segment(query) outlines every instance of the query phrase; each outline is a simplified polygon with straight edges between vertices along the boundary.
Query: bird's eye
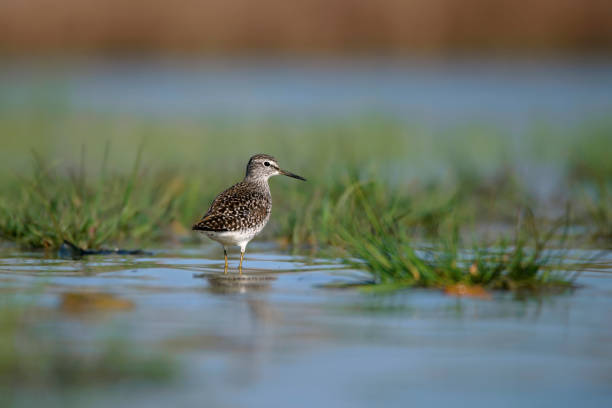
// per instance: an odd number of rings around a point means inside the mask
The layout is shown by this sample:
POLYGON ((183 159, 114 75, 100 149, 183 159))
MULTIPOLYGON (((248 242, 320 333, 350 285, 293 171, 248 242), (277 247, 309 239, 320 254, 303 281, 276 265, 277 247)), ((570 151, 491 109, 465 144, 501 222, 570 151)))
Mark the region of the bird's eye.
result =
POLYGON ((266 166, 270 166, 270 164, 267 160, 266 162, 264 162, 265 167, 266 166))

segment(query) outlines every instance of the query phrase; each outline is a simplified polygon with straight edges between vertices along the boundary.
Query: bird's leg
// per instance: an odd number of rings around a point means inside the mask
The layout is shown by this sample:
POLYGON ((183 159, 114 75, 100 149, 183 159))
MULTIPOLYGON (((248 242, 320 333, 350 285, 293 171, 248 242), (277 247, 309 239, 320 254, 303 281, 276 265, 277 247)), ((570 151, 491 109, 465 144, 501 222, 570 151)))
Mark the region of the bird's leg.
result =
POLYGON ((227 251, 224 247, 224 255, 225 263, 224 270, 224 274, 227 274, 228 268, 228 260, 227 251))
POLYGON ((242 251, 241 252, 240 262, 239 269, 239 274, 242 275, 242 266, 244 254, 246 252, 242 251))

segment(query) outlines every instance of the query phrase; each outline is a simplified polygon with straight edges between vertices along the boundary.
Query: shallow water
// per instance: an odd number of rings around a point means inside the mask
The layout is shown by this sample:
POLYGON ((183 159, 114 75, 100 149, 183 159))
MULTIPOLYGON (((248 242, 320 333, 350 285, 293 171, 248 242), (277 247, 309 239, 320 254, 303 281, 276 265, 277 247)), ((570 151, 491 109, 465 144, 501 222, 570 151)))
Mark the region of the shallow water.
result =
POLYGON ((57 313, 45 316, 45 329, 65 337, 66 342, 89 342, 93 333, 119 332, 144 347, 155 346, 178 359, 181 369, 178 379, 164 385, 119 385, 66 392, 18 392, 13 402, 17 407, 43 403, 47 406, 229 406, 233 407, 304 406, 364 407, 373 405, 404 406, 410 403, 455 404, 477 406, 604 406, 612 397, 612 253, 600 258, 597 265, 578 279, 582 287, 573 293, 521 301, 508 294, 495 294, 493 300, 457 299, 436 291, 414 290, 374 295, 351 289, 332 289, 321 287, 327 283, 360 281, 365 275, 334 261, 287 255, 268 245, 254 245, 247 254, 246 273, 250 276, 268 278, 263 285, 220 288, 205 277, 220 276, 223 266, 219 248, 213 245, 187 249, 156 250, 148 257, 95 256, 82 260, 45 259, 41 253, 16 253, 5 249, 0 260, 0 287, 3 294, 15 293, 57 313), (103 319, 95 313, 72 315, 58 311, 62 292, 107 292, 134 303, 133 309, 105 314, 103 319))
POLYGON ((612 103, 612 60, 594 58, 581 60, 563 59, 537 60, 472 58, 444 60, 396 59, 391 58, 307 59, 230 59, 180 59, 160 61, 132 59, 112 60, 5 61, 0 67, 0 99, 5 109, 21 109, 48 97, 55 107, 61 100, 66 109, 125 114, 152 114, 157 116, 236 117, 275 117, 294 119, 323 116, 339 117, 372 112, 383 112, 403 119, 432 124, 449 124, 483 120, 487 123, 522 127, 535 119, 567 123, 608 116, 612 103))

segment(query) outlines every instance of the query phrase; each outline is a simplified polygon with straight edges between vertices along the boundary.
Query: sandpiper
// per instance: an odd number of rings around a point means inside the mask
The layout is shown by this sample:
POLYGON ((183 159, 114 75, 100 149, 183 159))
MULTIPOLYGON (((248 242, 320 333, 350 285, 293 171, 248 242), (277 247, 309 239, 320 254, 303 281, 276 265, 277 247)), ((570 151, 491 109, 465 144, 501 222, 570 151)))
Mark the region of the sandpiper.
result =
POLYGON ((307 179, 280 168, 275 158, 265 154, 258 154, 251 157, 247 165, 245 179, 219 194, 213 201, 209 209, 199 222, 193 225, 192 229, 199 231, 223 245, 225 261, 224 273, 226 274, 228 269, 228 261, 227 250, 229 246, 239 246, 241 251, 239 271, 242 275, 242 264, 247 244, 264 228, 270 217, 272 202, 268 180, 271 176, 283 175, 305 181, 307 179))

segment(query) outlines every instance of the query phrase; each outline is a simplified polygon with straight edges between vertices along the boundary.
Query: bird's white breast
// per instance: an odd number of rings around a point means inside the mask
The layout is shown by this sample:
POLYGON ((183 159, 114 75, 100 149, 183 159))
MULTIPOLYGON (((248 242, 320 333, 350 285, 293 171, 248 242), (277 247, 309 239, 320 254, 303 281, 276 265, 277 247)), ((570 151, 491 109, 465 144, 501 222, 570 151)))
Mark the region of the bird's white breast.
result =
POLYGON ((228 231, 221 232, 209 231, 203 231, 203 233, 212 239, 220 243, 225 246, 239 246, 242 248, 246 247, 246 244, 256 236, 262 229, 252 229, 250 230, 228 231))

